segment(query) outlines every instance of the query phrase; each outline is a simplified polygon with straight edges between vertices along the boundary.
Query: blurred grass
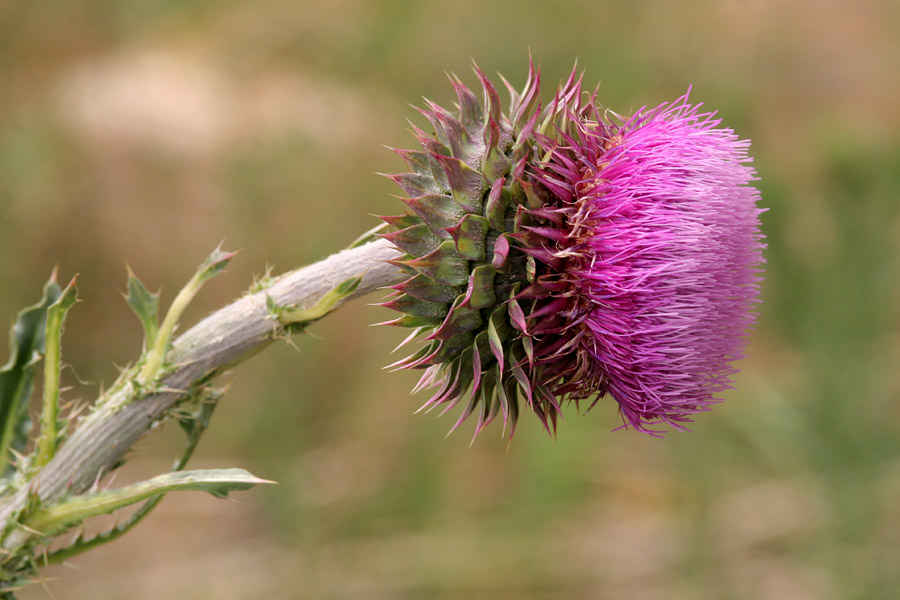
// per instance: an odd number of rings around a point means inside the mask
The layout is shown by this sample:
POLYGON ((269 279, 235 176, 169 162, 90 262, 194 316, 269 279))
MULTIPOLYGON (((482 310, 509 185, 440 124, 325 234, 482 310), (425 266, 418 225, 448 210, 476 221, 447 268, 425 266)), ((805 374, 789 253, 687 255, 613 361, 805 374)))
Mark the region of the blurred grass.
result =
MULTIPOLYGON (((671 435, 662 441, 611 429, 618 424, 613 405, 602 403, 585 419, 571 411, 557 441, 548 440, 535 420, 524 419, 512 446, 490 429, 471 446, 465 429, 444 440, 452 420, 411 414, 422 398, 409 398, 413 376, 380 371, 402 333, 366 327, 386 317, 380 308, 350 305, 289 347, 280 345, 238 369, 196 460, 197 466, 242 466, 282 485, 241 495, 237 506, 202 497, 169 498, 147 522, 123 540, 76 561, 84 570, 56 569, 49 587, 56 598, 454 598, 853 599, 894 598, 900 586, 900 375, 900 207, 900 8, 891 0, 667 3, 662 1, 541 3, 528 1, 429 3, 349 0, 294 2, 133 2, 72 0, 54 3, 0 3, 0 287, 0 314, 9 315, 36 299, 51 267, 59 263, 64 277, 78 271, 82 302, 70 314, 63 346, 71 398, 91 399, 138 350, 140 329, 117 294, 124 287, 126 262, 167 300, 217 242, 244 250, 227 273, 210 284, 188 318, 195 319, 239 294, 268 263, 285 270, 340 249, 375 222, 369 215, 397 211, 392 184, 371 174, 399 169, 399 160, 380 146, 409 146, 405 121, 422 94, 442 104, 452 101, 445 70, 470 80, 469 61, 521 83, 529 50, 542 65, 547 92, 578 61, 606 105, 621 113, 676 97, 687 88, 753 143, 766 212, 768 270, 760 323, 735 391, 712 414, 700 416, 692 435, 671 435)), ((162 470, 179 446, 175 430, 141 444, 130 464, 132 478, 162 470)), ((23 597, 48 597, 38 585, 23 597)))

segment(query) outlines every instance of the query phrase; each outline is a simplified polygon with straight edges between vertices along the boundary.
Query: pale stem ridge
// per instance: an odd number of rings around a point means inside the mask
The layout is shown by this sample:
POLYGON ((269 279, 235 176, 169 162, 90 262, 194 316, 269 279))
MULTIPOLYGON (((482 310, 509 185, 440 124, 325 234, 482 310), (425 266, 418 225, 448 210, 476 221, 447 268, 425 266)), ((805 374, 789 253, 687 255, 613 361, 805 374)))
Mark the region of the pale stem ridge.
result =
MULTIPOLYGON (((133 385, 123 386, 104 401, 103 405, 79 422, 72 434, 49 463, 41 469, 32 482, 0 504, 0 530, 6 530, 25 504, 29 491, 35 491, 44 503, 57 499, 66 494, 77 494, 84 491, 106 474, 143 435, 198 384, 205 382, 223 370, 240 362, 286 333, 267 308, 267 296, 279 306, 310 307, 348 278, 362 275, 360 286, 345 299, 358 297, 384 287, 400 283, 409 276, 387 262, 402 255, 386 240, 378 240, 333 255, 319 262, 281 275, 263 290, 245 296, 207 317, 175 340, 167 358, 169 372, 150 393, 141 392, 133 385)), ((4 551, 13 551, 28 542, 34 533, 18 527, 9 533, 3 544, 4 551)))

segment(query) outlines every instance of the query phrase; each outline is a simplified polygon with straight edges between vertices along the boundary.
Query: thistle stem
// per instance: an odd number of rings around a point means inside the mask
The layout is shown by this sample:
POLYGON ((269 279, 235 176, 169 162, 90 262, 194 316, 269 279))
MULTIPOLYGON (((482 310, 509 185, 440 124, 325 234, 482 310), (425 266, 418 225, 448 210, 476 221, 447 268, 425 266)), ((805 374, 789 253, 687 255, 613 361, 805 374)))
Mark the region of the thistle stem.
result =
POLYGON ((174 341, 168 357, 169 366, 167 373, 152 391, 143 391, 137 386, 115 386, 92 413, 79 422, 71 436, 28 485, 0 501, 0 531, 8 532, 2 543, 3 550, 13 552, 34 538, 34 532, 13 525, 32 494, 36 494, 44 504, 68 494, 77 494, 87 489, 110 469, 154 424, 168 416, 173 406, 224 369, 242 361, 285 334, 285 328, 272 318, 267 301, 283 306, 311 307, 349 278, 360 275, 362 279, 355 291, 343 299, 349 300, 402 281, 407 277, 398 268, 384 261, 399 258, 399 253, 387 240, 377 240, 358 247, 342 251, 319 262, 285 274, 275 279, 266 289, 246 295, 203 320, 174 341))

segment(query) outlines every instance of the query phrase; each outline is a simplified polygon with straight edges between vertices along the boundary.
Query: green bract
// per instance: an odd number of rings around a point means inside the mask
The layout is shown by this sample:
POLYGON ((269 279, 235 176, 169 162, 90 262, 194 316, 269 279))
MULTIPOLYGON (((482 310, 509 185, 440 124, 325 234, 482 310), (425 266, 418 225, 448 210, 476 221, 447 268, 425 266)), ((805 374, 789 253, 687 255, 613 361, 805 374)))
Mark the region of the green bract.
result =
POLYGON ((546 205, 546 191, 529 177, 533 166, 542 159, 539 140, 563 137, 569 130, 570 118, 594 107, 590 98, 582 99, 580 83, 573 75, 543 111, 539 101, 539 76, 532 64, 524 89, 519 93, 504 80, 511 96, 509 111, 504 114, 496 88, 476 66, 475 71, 483 88, 483 102, 455 77, 450 77, 459 101, 453 113, 427 100, 427 109, 419 109, 434 129, 431 134, 412 126, 421 150, 395 150, 408 164, 411 172, 389 175, 409 196, 402 199, 410 210, 400 216, 382 217, 395 230, 384 235, 406 255, 394 263, 410 274, 383 305, 405 314, 387 324, 416 328, 410 339, 424 335, 425 345, 392 367, 427 369, 416 389, 439 387, 424 409, 446 404, 449 410, 468 394, 467 404, 454 428, 480 407, 476 433, 500 413, 512 436, 518 412, 517 399, 521 393, 546 426, 554 425, 558 409, 554 396, 535 388, 533 344, 525 317, 533 307, 526 291, 535 286, 536 268, 534 258, 516 250, 537 220, 531 211, 546 205))

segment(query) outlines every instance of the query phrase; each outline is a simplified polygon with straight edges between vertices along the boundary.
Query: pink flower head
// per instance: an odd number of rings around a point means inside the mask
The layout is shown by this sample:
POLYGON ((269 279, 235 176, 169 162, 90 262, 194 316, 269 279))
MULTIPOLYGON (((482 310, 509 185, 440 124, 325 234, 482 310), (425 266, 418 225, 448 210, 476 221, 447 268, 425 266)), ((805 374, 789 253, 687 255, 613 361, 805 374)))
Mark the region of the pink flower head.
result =
POLYGON ((425 370, 417 388, 437 388, 423 408, 465 406, 456 425, 476 413, 476 434, 499 414, 513 433, 521 402, 537 415, 548 431, 554 431, 565 402, 597 401, 608 394, 618 403, 626 426, 658 435, 657 421, 680 430, 693 413, 707 410, 729 386, 755 318, 764 248, 747 143, 684 97, 625 119, 611 119, 597 108, 594 96, 585 94, 575 71, 548 105, 540 107, 540 78, 533 66, 521 94, 508 85, 512 98, 509 113, 503 113, 495 86, 476 68, 484 93, 483 103, 457 79, 451 78, 459 100, 455 113, 429 102, 423 112, 434 133, 414 129, 421 149, 399 151, 411 172, 389 175, 407 193, 405 214, 383 218, 394 230, 383 235, 405 254, 393 263, 410 275, 383 305, 405 314, 389 323, 415 329, 407 341, 421 340, 420 349, 393 366, 425 370))
POLYGON ((704 113, 685 96, 675 102, 638 113, 618 126, 598 118, 580 120, 576 132, 560 141, 542 140, 543 149, 552 155, 536 172, 555 200, 531 212, 542 221, 523 237, 525 251, 543 264, 537 283, 550 292, 531 315, 531 334, 540 340, 535 345, 535 363, 542 366, 540 378, 553 381, 551 393, 578 399, 609 393, 618 403, 627 427, 658 434, 650 425, 658 420, 680 430, 693 413, 707 410, 731 384, 732 362, 741 358, 758 300, 763 244, 759 226, 758 191, 749 184, 756 178, 747 153, 749 143, 723 127, 713 113, 704 113))

